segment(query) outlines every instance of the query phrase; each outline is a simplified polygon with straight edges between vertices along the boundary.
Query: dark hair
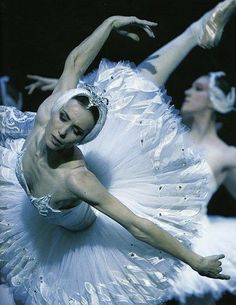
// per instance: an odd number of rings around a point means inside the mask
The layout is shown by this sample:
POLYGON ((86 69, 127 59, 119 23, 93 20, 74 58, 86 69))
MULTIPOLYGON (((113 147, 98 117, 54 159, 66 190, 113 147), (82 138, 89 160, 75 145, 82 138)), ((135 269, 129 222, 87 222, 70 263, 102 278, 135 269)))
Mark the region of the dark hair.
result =
POLYGON ((89 103, 89 98, 87 96, 79 95, 74 97, 72 97, 76 100, 83 106, 88 110, 90 111, 93 117, 95 124, 96 124, 99 118, 99 111, 97 107, 95 106, 88 107, 89 103))
MULTIPOLYGON (((231 85, 228 81, 225 75, 220 76, 216 77, 215 82, 216 86, 219 88, 227 95, 230 91, 232 87, 231 85)), ((210 74, 207 75, 210 76, 210 74)))
POLYGON ((99 118, 99 111, 97 107, 96 106, 92 106, 87 109, 92 113, 95 123, 96 124, 99 118))

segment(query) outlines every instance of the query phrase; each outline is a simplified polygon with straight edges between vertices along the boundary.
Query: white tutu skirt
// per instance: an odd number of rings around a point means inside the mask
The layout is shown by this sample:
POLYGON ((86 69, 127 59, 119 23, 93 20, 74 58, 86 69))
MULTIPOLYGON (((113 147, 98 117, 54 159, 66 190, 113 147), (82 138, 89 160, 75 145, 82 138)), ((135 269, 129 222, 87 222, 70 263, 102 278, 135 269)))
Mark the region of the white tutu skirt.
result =
MULTIPOLYGON (((0 149, 0 213, 1 219, 0 248, 1 278, 13 288, 15 299, 29 305, 85 305, 140 304, 156 305, 161 304, 169 298, 172 283, 181 265, 177 259, 136 239, 117 223, 95 210, 96 219, 85 229, 70 229, 70 220, 82 222, 81 215, 75 207, 64 214, 54 210, 55 219, 40 214, 27 195, 16 177, 16 167, 24 140, 32 127, 34 114, 30 113, 23 113, 13 108, 0 107, 1 144, 0 149)), ((81 147, 88 165, 108 190, 135 213, 150 220, 165 229, 189 247, 190 241, 197 233, 197 226, 200 210, 207 195, 208 172, 203 162, 185 139, 186 134, 172 108, 168 106, 168 98, 154 84, 143 79, 139 72, 124 63, 113 64, 106 62, 102 62, 97 72, 82 81, 92 84, 109 99, 109 112, 104 128, 95 140, 81 147)))
POLYGON ((205 295, 211 295, 215 299, 219 299, 225 291, 236 294, 236 245, 235 241, 236 223, 236 217, 231 218, 218 216, 209 216, 205 215, 201 221, 202 231, 202 237, 193 240, 193 249, 198 253, 204 256, 212 255, 214 253, 225 254, 225 257, 222 262, 223 273, 231 276, 231 280, 227 281, 212 279, 200 276, 187 266, 179 273, 178 280, 175 280, 173 287, 174 297, 183 302, 184 302, 187 297, 194 295, 197 297, 202 297, 205 295))

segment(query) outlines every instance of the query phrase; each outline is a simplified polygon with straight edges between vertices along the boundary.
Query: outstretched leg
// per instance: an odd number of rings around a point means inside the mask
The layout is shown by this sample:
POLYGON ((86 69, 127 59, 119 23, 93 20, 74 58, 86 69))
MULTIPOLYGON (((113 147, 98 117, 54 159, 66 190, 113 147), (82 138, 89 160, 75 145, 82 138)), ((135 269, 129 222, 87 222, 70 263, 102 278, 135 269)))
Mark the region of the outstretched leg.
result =
POLYGON ((202 16, 199 20, 195 22, 180 35, 166 45, 155 52, 147 58, 138 66, 143 74, 159 86, 164 85, 170 75, 194 47, 198 45, 204 48, 211 48, 216 46, 220 41, 224 28, 231 16, 236 11, 236 0, 225 0, 217 5, 214 9, 202 16))

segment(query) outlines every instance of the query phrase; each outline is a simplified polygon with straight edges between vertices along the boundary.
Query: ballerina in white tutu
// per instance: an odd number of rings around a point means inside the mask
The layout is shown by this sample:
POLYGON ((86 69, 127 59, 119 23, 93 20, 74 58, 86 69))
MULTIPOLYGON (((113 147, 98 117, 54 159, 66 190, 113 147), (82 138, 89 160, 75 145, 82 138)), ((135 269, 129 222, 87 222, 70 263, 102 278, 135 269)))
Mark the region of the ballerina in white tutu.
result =
POLYGON ((236 260, 233 254, 236 249, 234 234, 236 227, 236 217, 207 216, 207 205, 211 197, 222 183, 227 188, 232 196, 236 198, 235 188, 234 188, 236 176, 236 148, 228 145, 221 140, 217 134, 216 112, 225 113, 233 111, 235 102, 235 88, 228 85, 225 81, 223 72, 212 72, 195 80, 191 88, 185 91, 185 99, 181 111, 184 118, 186 117, 190 124, 192 138, 199 149, 201 149, 207 162, 212 178, 209 184, 209 196, 206 198, 205 207, 202 211, 202 237, 194 242, 194 250, 204 255, 213 251, 222 251, 226 254, 227 258, 223 265, 224 270, 231 273, 231 279, 227 284, 223 284, 219 281, 205 280, 196 276, 187 268, 180 278, 180 282, 176 281, 176 290, 177 296, 183 303, 186 296, 191 296, 189 303, 186 300, 184 304, 197 304, 200 300, 196 298, 195 303, 193 295, 204 298, 206 305, 208 300, 211 300, 209 304, 213 304, 212 298, 218 299, 227 291, 236 294, 236 260))
MULTIPOLYGON (((143 78, 142 72, 122 63, 115 64, 103 61, 96 72, 81 81, 81 77, 100 49, 112 30, 131 23, 142 27, 152 37, 151 27, 154 23, 132 17, 115 16, 107 19, 83 42, 71 52, 66 61, 64 70, 52 94, 39 107, 37 114, 20 112, 14 108, 0 106, 1 130, 1 158, 0 162, 1 218, 1 276, 12 287, 15 299, 19 302, 32 305, 84 304, 162 304, 169 296, 172 282, 178 269, 182 267, 180 260, 186 263, 201 275, 217 279, 228 280, 229 276, 221 273, 222 269, 220 260, 225 255, 200 256, 189 249, 191 238, 197 234, 198 219, 206 196, 209 174, 204 162, 185 140, 186 132, 166 102, 168 98, 151 82, 143 78)), ((122 34, 138 39, 136 35, 122 30, 122 34)))
MULTIPOLYGON (((206 161, 205 166, 209 170, 210 176, 208 187, 208 195, 203 202, 202 217, 202 238, 194 240, 194 249, 198 252, 205 255, 214 252, 221 252, 226 253, 227 259, 223 262, 224 270, 231 274, 231 280, 226 282, 218 281, 200 277, 189 268, 185 266, 185 271, 180 273, 180 278, 174 282, 174 287, 175 295, 182 303, 189 304, 198 304, 202 302, 213 304, 212 296, 215 299, 219 299, 226 290, 235 294, 236 280, 235 268, 236 264, 234 253, 235 249, 233 233, 234 234, 236 227, 236 223, 235 218, 227 218, 216 216, 206 216, 206 207, 212 195, 221 184, 224 184, 234 198, 235 196, 235 176, 236 154, 235 148, 227 145, 218 137, 215 122, 216 116, 216 112, 225 113, 232 111, 234 109, 235 97, 235 89, 228 84, 225 80, 224 72, 214 72, 199 78, 195 81, 190 89, 185 92, 186 98, 181 110, 184 117, 190 119, 191 136, 197 144, 200 149, 205 152, 205 157, 206 161)), ((162 86, 177 66, 191 50, 194 47, 198 45, 205 48, 210 48, 215 46, 219 43, 222 33, 227 22, 235 10, 236 1, 228 0, 221 3, 213 10, 204 15, 200 20, 194 23, 182 34, 165 46, 153 54, 140 65, 145 76, 156 84, 162 86)), ((54 88, 58 80, 36 76, 31 77, 37 81, 28 87, 31 93, 37 87, 43 90, 49 90, 54 88)))

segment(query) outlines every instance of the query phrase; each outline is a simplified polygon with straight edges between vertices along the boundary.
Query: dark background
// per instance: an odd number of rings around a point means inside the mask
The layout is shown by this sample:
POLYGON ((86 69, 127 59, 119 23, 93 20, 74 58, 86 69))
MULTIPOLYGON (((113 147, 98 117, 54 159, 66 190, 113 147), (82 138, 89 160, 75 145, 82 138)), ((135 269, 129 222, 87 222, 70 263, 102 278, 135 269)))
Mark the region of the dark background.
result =
MULTIPOLYGON (((1 0, 1 38, 0 75, 9 75, 12 81, 12 85, 18 90, 23 92, 24 98, 24 110, 30 110, 34 111, 47 95, 47 93, 36 92, 29 97, 23 87, 29 83, 26 78, 26 74, 36 74, 51 77, 58 77, 61 73, 65 59, 69 52, 87 36, 106 18, 112 15, 133 15, 140 18, 159 22, 158 27, 154 29, 157 39, 149 39, 146 35, 141 35, 141 40, 138 44, 113 32, 89 70, 96 68, 101 58, 105 57, 115 61, 127 59, 137 64, 151 53, 178 35, 195 20, 208 10, 215 6, 220 1, 208 0, 120 0, 119 1, 85 0, 1 0)), ((194 49, 171 77, 167 84, 168 93, 173 97, 173 101, 177 107, 180 107, 184 90, 189 87, 195 78, 210 71, 224 70, 232 84, 236 83, 236 77, 235 73, 236 67, 235 61, 236 47, 235 40, 236 14, 226 27, 220 45, 212 50, 204 50, 198 47, 194 49)), ((236 203, 222 187, 215 195, 209 206, 208 214, 218 214, 226 216, 236 216, 236 203)), ((220 135, 229 144, 236 145, 236 113, 231 113, 221 118, 223 125, 220 135)), ((219 304, 235 305, 236 301, 232 296, 226 296, 219 304)))

